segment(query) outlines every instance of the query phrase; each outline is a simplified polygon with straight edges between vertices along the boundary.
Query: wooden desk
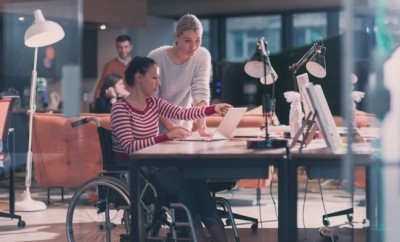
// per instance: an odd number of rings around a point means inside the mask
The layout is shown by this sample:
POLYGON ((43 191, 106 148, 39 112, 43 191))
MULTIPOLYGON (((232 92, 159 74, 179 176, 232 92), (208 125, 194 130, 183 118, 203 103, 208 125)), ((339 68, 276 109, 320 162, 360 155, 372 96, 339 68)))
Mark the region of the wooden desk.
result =
POLYGON ((287 160, 284 158, 287 154, 286 148, 268 150, 264 149, 254 150, 246 148, 246 140, 242 139, 236 139, 228 141, 199 142, 179 141, 170 141, 157 144, 139 151, 135 155, 131 161, 130 180, 131 210, 131 241, 139 241, 140 236, 138 226, 140 221, 138 216, 134 216, 139 212, 139 177, 138 172, 140 166, 175 167, 181 167, 188 178, 193 176, 205 178, 232 178, 236 179, 245 178, 265 178, 267 175, 267 166, 274 165, 278 167, 279 185, 279 232, 278 234, 280 242, 294 241, 289 238, 291 229, 297 229, 290 226, 297 223, 290 223, 291 217, 291 211, 286 210, 288 198, 287 188, 290 181, 286 173, 287 160))

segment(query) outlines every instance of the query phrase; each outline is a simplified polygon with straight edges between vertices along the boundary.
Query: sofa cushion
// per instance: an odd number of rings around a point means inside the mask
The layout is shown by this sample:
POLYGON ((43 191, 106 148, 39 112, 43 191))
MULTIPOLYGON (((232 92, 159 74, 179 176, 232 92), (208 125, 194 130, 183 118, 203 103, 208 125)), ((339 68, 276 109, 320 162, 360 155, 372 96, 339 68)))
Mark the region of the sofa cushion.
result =
POLYGON ((71 122, 80 118, 87 117, 97 117, 105 128, 110 128, 110 120, 108 114, 83 114, 78 118, 66 118, 61 114, 37 113, 34 115, 32 148, 35 171, 35 178, 39 185, 43 187, 55 187, 60 186, 75 187, 80 185, 89 179, 97 176, 102 169, 102 162, 101 151, 97 133, 96 125, 92 122, 75 128, 71 128, 71 122))

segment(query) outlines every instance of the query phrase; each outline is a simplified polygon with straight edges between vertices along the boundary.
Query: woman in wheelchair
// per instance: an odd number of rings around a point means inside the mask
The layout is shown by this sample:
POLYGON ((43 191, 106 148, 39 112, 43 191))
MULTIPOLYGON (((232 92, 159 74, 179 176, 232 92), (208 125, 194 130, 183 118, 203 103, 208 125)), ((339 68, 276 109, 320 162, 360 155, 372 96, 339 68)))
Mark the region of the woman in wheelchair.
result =
MULTIPOLYGON (((117 101, 112 107, 111 118, 114 158, 119 161, 129 161, 129 157, 136 151, 151 145, 165 141, 178 138, 183 138, 191 134, 184 128, 178 127, 164 134, 159 134, 159 118, 162 117, 171 119, 194 120, 217 113, 222 116, 233 106, 226 104, 220 104, 204 107, 183 108, 171 104, 165 100, 152 96, 160 85, 159 72, 159 68, 157 64, 153 59, 146 57, 134 57, 125 72, 125 82, 130 95, 117 101)), ((149 169, 150 176, 155 187, 170 196, 176 197, 179 202, 187 206, 194 221, 194 228, 196 237, 198 241, 206 241, 202 226, 202 221, 215 242, 227 242, 223 224, 217 213, 215 202, 205 181, 201 180, 185 180, 182 173, 176 168, 158 168, 154 167, 149 169)))

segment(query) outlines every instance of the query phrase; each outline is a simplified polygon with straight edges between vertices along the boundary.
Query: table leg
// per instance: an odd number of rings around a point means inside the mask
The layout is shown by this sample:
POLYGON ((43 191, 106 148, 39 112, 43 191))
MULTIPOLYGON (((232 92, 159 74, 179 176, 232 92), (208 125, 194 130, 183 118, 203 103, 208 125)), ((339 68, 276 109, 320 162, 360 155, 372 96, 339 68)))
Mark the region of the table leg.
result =
POLYGON ((131 212, 131 220, 130 241, 132 242, 136 242, 140 241, 141 236, 140 232, 140 216, 138 216, 139 212, 139 208, 140 204, 139 200, 140 194, 139 169, 138 160, 135 159, 131 160, 131 161, 129 181, 130 192, 131 212))
POLYGON ((9 206, 10 214, 13 215, 15 214, 15 136, 14 132, 11 133, 12 143, 12 157, 10 170, 9 187, 10 185, 9 196, 9 202, 10 202, 9 206))
POLYGON ((379 237, 378 223, 379 225, 378 218, 376 215, 377 211, 379 211, 378 202, 378 198, 382 191, 383 190, 379 189, 378 181, 377 181, 380 177, 381 168, 373 166, 366 166, 366 210, 367 218, 369 221, 369 226, 367 230, 368 232, 367 241, 370 242, 379 241, 379 237), (378 196, 377 197, 376 192, 378 192, 378 196))
POLYGON ((287 158, 280 161, 280 165, 278 165, 278 194, 279 198, 278 203, 278 242, 298 241, 297 224, 297 169, 297 162, 293 160, 287 158))

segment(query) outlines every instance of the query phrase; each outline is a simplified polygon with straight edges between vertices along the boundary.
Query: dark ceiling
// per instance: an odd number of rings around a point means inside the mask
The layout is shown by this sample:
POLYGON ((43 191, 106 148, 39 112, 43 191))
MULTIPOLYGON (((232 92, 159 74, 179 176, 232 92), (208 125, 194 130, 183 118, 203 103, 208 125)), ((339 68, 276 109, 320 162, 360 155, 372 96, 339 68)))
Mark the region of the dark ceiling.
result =
MULTIPOLYGON (((147 15, 155 16, 176 18, 187 13, 193 13, 200 17, 211 16, 236 15, 243 15, 287 12, 288 11, 310 11, 324 9, 337 9, 342 7, 342 0, 112 0, 83 0, 83 17, 86 22, 103 23, 119 26, 125 26, 144 27, 147 22, 147 15)), ((32 14, 35 9, 39 8, 47 10, 46 16, 57 17, 72 17, 63 15, 70 15, 76 18, 77 0, 0 0, 0 11, 5 12, 14 12, 26 14, 32 14), (72 8, 72 12, 67 10, 72 8)), ((365 2, 370 0, 353 0, 357 6, 366 6, 365 2)))

